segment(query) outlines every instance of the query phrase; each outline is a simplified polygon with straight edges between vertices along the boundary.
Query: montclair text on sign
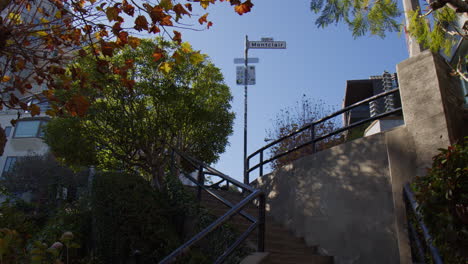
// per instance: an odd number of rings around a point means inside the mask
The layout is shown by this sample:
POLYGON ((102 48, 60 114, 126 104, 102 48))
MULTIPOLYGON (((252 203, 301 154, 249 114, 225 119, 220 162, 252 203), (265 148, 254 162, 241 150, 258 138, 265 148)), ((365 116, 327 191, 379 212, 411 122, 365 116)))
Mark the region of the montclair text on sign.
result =
POLYGON ((248 44, 248 48, 251 49, 286 49, 286 42, 284 41, 249 41, 248 44))

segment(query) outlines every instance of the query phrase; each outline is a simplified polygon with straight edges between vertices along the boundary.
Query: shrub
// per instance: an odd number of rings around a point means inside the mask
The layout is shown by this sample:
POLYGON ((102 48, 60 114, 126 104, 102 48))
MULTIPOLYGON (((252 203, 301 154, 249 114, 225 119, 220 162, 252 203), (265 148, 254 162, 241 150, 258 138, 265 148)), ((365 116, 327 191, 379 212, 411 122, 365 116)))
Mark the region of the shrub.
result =
POLYGON ((468 253, 466 250, 468 247, 468 136, 463 143, 450 146, 446 149, 440 149, 440 153, 433 158, 433 164, 426 177, 417 177, 413 185, 416 197, 420 205, 419 210, 423 215, 424 221, 430 230, 435 245, 440 251, 446 263, 467 263, 468 259, 468 253))
POLYGON ((146 180, 137 175, 120 172, 109 172, 97 174, 93 185, 92 200, 92 208, 96 233, 96 245, 98 254, 105 263, 125 263, 135 250, 141 251, 142 263, 152 263, 163 258, 180 244, 177 234, 168 214, 170 210, 167 202, 162 193, 155 191, 146 180))

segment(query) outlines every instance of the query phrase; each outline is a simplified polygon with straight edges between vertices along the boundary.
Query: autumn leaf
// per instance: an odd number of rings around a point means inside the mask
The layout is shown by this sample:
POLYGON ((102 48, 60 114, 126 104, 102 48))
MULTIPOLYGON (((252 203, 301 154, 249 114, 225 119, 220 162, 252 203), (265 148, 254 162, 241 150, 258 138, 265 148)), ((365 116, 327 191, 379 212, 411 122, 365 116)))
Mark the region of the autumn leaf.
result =
POLYGON ((209 21, 211 22, 208 22, 207 26, 208 30, 212 25, 213 27, 213 22, 209 21))
POLYGON ((118 16, 121 10, 117 7, 108 7, 106 10, 106 15, 109 21, 118 21, 118 16))
POLYGON ((31 104, 29 108, 30 108, 31 114, 31 116, 35 116, 40 114, 40 107, 35 104, 31 104))
POLYGON ((128 37, 128 44, 134 49, 138 47, 140 45, 141 41, 139 38, 135 37, 128 37))
POLYGON ((160 65, 159 70, 167 74, 172 70, 172 66, 171 63, 167 62, 164 62, 160 65))
POLYGON ((191 12, 192 12, 192 5, 190 3, 186 3, 185 5, 187 9, 191 12))
POLYGON ((188 53, 192 52, 192 48, 190 44, 187 42, 185 42, 181 44, 181 51, 184 53, 188 53))
POLYGON ((215 3, 215 0, 201 0, 199 1, 201 6, 205 9, 209 6, 210 3, 215 3))
POLYGON ((173 9, 173 10, 176 14, 176 20, 177 20, 183 16, 181 15, 186 15, 190 16, 190 14, 180 3, 176 5, 175 5, 173 9))
POLYGON ((166 12, 172 9, 173 9, 173 5, 171 0, 161 0, 159 4, 166 12))
POLYGON ((103 55, 108 56, 113 56, 113 51, 114 49, 112 45, 108 42, 105 42, 101 43, 101 50, 103 55))
POLYGON ((173 40, 174 41, 180 44, 181 44, 182 40, 181 33, 177 31, 174 30, 173 33, 174 31, 174 37, 172 38, 173 40))
POLYGON ((155 50, 157 51, 153 53, 152 56, 154 61, 158 61, 165 56, 164 55, 162 52, 162 50, 158 49, 159 50, 155 50))
POLYGON ((124 12, 130 16, 133 16, 134 15, 135 7, 129 4, 128 3, 128 2, 124 0, 122 3, 122 8, 124 12))
POLYGON ((2 82, 6 82, 10 81, 11 77, 10 76, 6 76, 6 75, 2 77, 2 82))
POLYGON ((160 32, 160 31, 159 27, 155 26, 152 26, 149 31, 149 33, 154 33, 155 34, 160 32))
POLYGON ((128 37, 129 33, 124 31, 122 31, 118 33, 117 43, 116 41, 116 43, 121 46, 122 46, 128 43, 128 37))
POLYGON ((248 0, 243 3, 234 7, 235 11, 240 15, 242 15, 251 11, 251 9, 253 6, 253 5, 250 0, 248 0))
POLYGON ((207 22, 207 19, 208 13, 205 14, 198 19, 198 21, 201 25, 202 24, 207 22))
POLYGON ((139 15, 135 20, 135 24, 134 28, 139 31, 142 31, 143 29, 148 30, 148 22, 145 16, 139 15))

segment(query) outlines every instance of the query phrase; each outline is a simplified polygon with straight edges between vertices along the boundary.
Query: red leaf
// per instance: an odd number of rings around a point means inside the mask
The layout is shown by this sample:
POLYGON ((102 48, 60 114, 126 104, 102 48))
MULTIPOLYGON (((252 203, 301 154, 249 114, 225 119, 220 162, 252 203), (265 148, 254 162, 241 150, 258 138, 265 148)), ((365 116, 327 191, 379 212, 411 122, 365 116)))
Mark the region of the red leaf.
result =
POLYGON ((213 27, 213 22, 209 21, 211 22, 208 22, 207 26, 208 30, 212 25, 213 27))
POLYGON ((135 20, 135 24, 134 28, 139 31, 142 31, 143 29, 148 30, 148 22, 146 18, 146 17, 139 15, 135 20))
POLYGON ((127 14, 131 16, 135 15, 134 14, 135 9, 133 5, 128 4, 128 2, 124 0, 122 3, 123 4, 122 7, 123 11, 127 14))
POLYGON ((174 36, 175 37, 171 38, 179 44, 181 44, 182 41, 181 34, 180 32, 174 30, 173 33, 174 31, 174 36))
POLYGON ((117 44, 121 46, 122 46, 128 43, 128 34, 129 36, 128 32, 122 31, 118 34, 117 44))
POLYGON ((190 3, 186 3, 185 5, 190 12, 192 12, 192 5, 190 3))
POLYGON ((178 4, 173 7, 173 11, 176 13, 177 17, 181 17, 183 15, 189 15, 190 17, 190 14, 180 3, 178 4))

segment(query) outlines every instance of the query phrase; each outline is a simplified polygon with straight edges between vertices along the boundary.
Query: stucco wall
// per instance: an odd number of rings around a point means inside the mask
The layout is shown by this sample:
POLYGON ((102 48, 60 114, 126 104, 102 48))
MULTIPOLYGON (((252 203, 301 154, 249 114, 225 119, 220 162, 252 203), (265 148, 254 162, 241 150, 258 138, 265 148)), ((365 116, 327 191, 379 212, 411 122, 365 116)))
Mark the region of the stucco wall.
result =
MULTIPOLYGON (((372 136, 355 140, 314 154, 295 161, 272 173, 256 180, 255 184, 267 193, 267 209, 274 218, 305 239, 308 245, 319 245, 323 253, 334 256, 336 264, 351 263, 383 263, 405 263, 400 258, 398 237, 400 232, 404 237, 404 228, 399 227, 393 192, 399 189, 393 189, 388 155, 387 138, 383 132, 372 136)), ((389 132, 399 139, 406 135, 405 128, 401 127, 389 132)), ((398 163, 393 162, 393 167, 399 167, 398 163)))
MULTIPOLYGON (((40 155, 46 153, 48 150, 48 145, 44 143, 43 138, 15 138, 13 137, 15 130, 13 126, 10 134, 7 138, 3 155, 0 156, 0 177, 3 172, 5 164, 7 157, 21 157, 35 154, 40 155)), ((13 119, 17 119, 17 115, 14 111, 6 112, 7 111, 0 113, 0 125, 4 128, 7 126, 12 126, 10 121, 13 119)), ((30 117, 25 114, 24 116, 30 117)))

